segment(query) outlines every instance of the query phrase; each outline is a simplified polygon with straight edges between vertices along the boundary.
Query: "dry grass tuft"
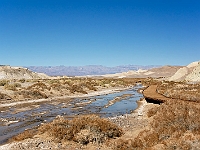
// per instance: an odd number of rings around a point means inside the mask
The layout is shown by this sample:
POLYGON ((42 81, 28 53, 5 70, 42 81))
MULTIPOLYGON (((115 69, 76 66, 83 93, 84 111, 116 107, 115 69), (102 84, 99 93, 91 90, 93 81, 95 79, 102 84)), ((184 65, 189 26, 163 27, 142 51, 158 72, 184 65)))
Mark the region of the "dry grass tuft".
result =
POLYGON ((39 82, 37 83, 36 83, 28 87, 27 86, 27 90, 34 90, 35 89, 40 90, 44 90, 45 89, 50 90, 45 83, 39 82))
POLYGON ((31 138, 35 135, 37 131, 34 129, 29 129, 27 130, 26 130, 23 132, 13 137, 8 141, 10 142, 17 141, 21 141, 26 139, 31 138))
POLYGON ((37 90, 22 90, 24 91, 19 91, 16 93, 14 94, 18 95, 22 95, 24 98, 39 99, 45 98, 45 99, 49 97, 44 93, 41 92, 37 90))
POLYGON ((0 86, 3 86, 7 84, 9 82, 6 80, 0 80, 0 86))
POLYGON ((157 91, 158 93, 170 98, 177 99, 185 100, 189 101, 200 102, 200 84, 187 84, 183 82, 164 81, 163 83, 159 85, 157 91))
POLYGON ((4 86, 5 89, 8 90, 17 91, 17 88, 22 86, 21 85, 20 83, 14 83, 12 84, 6 83, 4 86))
POLYGON ((95 115, 85 115, 87 116, 82 116, 76 117, 72 120, 67 120, 62 117, 60 117, 57 119, 53 120, 53 122, 45 124, 44 124, 38 128, 40 134, 45 133, 54 138, 56 142, 60 142, 64 140, 68 140, 83 144, 88 144, 89 142, 102 143, 106 140, 112 138, 121 136, 123 134, 122 129, 117 126, 106 119, 101 118, 95 115))
POLYGON ((183 101, 175 101, 171 100, 173 101, 168 101, 162 104, 158 107, 152 109, 148 112, 148 116, 153 118, 150 129, 142 131, 136 138, 128 141, 127 140, 116 142, 115 149, 151 149, 155 148, 159 149, 158 146, 162 146, 165 149, 185 149, 200 148, 200 120, 199 116, 200 112, 200 106, 196 103, 189 102, 183 101))
POLYGON ((5 100, 9 99, 10 101, 11 97, 10 97, 6 94, 0 92, 0 100, 5 100))

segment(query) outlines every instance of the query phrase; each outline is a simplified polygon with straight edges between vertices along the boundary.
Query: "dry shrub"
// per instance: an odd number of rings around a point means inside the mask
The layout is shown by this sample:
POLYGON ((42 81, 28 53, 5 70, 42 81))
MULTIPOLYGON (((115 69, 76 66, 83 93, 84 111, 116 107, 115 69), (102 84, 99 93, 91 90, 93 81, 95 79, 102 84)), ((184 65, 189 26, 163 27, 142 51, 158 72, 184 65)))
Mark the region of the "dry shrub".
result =
POLYGON ((77 92, 80 93, 87 94, 87 92, 82 89, 84 88, 80 85, 72 85, 70 88, 70 92, 73 93, 77 92))
POLYGON ((84 86, 88 88, 90 90, 97 91, 97 89, 94 84, 90 81, 91 82, 87 81, 84 86))
POLYGON ((113 148, 113 149, 118 150, 129 150, 133 149, 132 143, 134 142, 130 139, 129 140, 117 139, 119 140, 115 141, 113 148))
POLYGON ((0 100, 9 99, 11 99, 11 97, 10 97, 6 94, 4 94, 0 92, 0 100))
POLYGON ((4 85, 4 88, 7 90, 17 91, 17 87, 21 87, 21 85, 22 84, 18 83, 9 84, 8 83, 4 85))
POLYGON ((6 80, 0 80, 0 86, 3 86, 7 84, 9 82, 6 80))
POLYGON ((32 90, 28 91, 29 90, 22 90, 24 91, 19 91, 16 93, 14 94, 18 95, 18 94, 23 96, 25 98, 32 98, 37 99, 48 98, 48 96, 44 93, 41 92, 37 90, 30 91, 32 90))
POLYGON ((90 142, 94 142, 101 143, 105 141, 107 139, 121 136, 123 132, 122 133, 122 129, 117 126, 106 119, 100 118, 98 116, 94 115, 85 115, 87 116, 83 116, 75 117, 75 118, 71 120, 67 120, 62 117, 60 117, 54 120, 50 123, 44 124, 38 128, 40 134, 45 133, 54 138, 56 142, 60 142, 64 140, 69 140, 77 142, 83 144, 87 144, 90 142))
POLYGON ((151 129, 142 131, 136 138, 131 140, 131 142, 126 140, 118 142, 117 141, 115 145, 115 149, 146 149, 155 148, 159 145, 163 146, 167 149, 190 149, 198 147, 200 148, 200 116, 199 118, 200 110, 200 104, 196 103, 184 101, 175 101, 171 100, 166 102, 162 104, 158 107, 154 108, 148 112, 148 116, 153 117, 153 121, 151 123, 151 129))
MULTIPOLYGON (((156 132, 159 136, 159 142, 164 144, 168 146, 166 147, 171 147, 175 146, 180 148, 181 147, 185 144, 188 146, 186 147, 193 146, 185 143, 185 140, 182 140, 183 136, 188 132, 198 137, 200 134, 200 120, 199 116, 200 112, 200 106, 196 103, 187 102, 181 101, 175 101, 171 100, 173 101, 168 101, 160 106, 161 107, 157 107, 157 112, 154 116, 154 120, 151 125, 155 133, 156 132)), ((197 139, 198 142, 200 142, 200 139, 197 139)))
POLYGON ((50 90, 47 86, 47 85, 41 82, 37 82, 39 83, 36 83, 28 87, 27 86, 27 90, 33 90, 35 89, 40 90, 38 89, 43 90, 45 89, 50 90))
POLYGON ((24 79, 20 79, 19 82, 24 83, 26 82, 26 79, 22 78, 24 79))
POLYGON ((30 138, 31 138, 38 132, 34 129, 29 129, 27 130, 26 130, 23 132, 15 136, 8 140, 11 142, 14 141, 20 141, 30 138))
POLYGON ((176 99, 180 99, 189 101, 200 102, 200 84, 187 84, 183 82, 164 81, 158 86, 157 91, 158 93, 170 98, 176 99))
POLYGON ((64 87, 62 86, 58 83, 54 83, 49 87, 52 89, 59 91, 64 87))
POLYGON ((138 136, 136 137, 138 138, 125 140, 120 139, 115 142, 113 148, 113 149, 120 150, 139 150, 143 149, 147 150, 148 148, 148 150, 153 146, 157 144, 158 144, 159 140, 159 136, 155 131, 145 130, 141 132, 140 132, 138 136))

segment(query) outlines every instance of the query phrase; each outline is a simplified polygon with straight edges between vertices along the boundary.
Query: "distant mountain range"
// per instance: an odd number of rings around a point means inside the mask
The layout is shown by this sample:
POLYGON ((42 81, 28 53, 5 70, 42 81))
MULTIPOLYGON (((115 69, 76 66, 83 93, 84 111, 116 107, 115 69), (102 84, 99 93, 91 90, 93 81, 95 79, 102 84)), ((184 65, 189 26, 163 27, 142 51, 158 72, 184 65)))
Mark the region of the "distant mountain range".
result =
POLYGON ((158 65, 150 65, 146 66, 136 65, 128 65, 112 67, 108 67, 99 65, 89 65, 87 66, 26 66, 26 68, 30 69, 30 70, 35 72, 44 73, 50 76, 77 76, 94 75, 101 75, 118 73, 122 72, 126 72, 132 70, 136 70, 134 71, 141 69, 147 70, 152 68, 159 67, 158 65))
POLYGON ((98 66, 94 65, 88 66, 73 67, 63 66, 48 66, 50 67, 44 66, 33 66, 24 68, 22 67, 14 67, 7 65, 0 65, 0 80, 3 79, 48 79, 52 78, 49 76, 85 76, 89 77, 93 75, 102 76, 100 77, 122 78, 146 78, 148 77, 159 78, 163 80, 176 81, 186 81, 194 83, 196 82, 200 82, 200 61, 195 61, 197 62, 193 62, 186 66, 158 66, 152 65, 146 66, 132 65, 112 67, 98 66))

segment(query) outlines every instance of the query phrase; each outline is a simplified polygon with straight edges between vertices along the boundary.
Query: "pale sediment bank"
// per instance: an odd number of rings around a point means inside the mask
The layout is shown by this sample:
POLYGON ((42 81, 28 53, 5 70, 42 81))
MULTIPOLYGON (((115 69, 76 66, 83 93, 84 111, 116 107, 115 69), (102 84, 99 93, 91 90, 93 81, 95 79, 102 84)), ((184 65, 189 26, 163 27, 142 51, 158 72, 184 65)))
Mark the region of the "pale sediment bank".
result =
POLYGON ((138 116, 142 116, 143 115, 143 111, 146 104, 147 105, 148 104, 144 98, 143 98, 137 101, 137 103, 138 106, 137 107, 133 112, 136 113, 138 113, 138 116))

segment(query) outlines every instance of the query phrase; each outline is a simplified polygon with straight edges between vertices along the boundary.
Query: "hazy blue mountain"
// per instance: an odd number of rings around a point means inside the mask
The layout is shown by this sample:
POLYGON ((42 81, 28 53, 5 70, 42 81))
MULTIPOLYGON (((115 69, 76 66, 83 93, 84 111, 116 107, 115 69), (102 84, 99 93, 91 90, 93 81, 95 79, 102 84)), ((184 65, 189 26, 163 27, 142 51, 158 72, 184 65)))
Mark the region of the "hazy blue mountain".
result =
POLYGON ((32 71, 37 72, 44 73, 50 76, 76 76, 93 75, 98 75, 111 74, 115 73, 126 72, 130 70, 147 69, 155 68, 160 66, 151 65, 147 66, 133 65, 128 65, 112 67, 108 67, 99 65, 89 65, 87 66, 30 66, 26 67, 32 71))

